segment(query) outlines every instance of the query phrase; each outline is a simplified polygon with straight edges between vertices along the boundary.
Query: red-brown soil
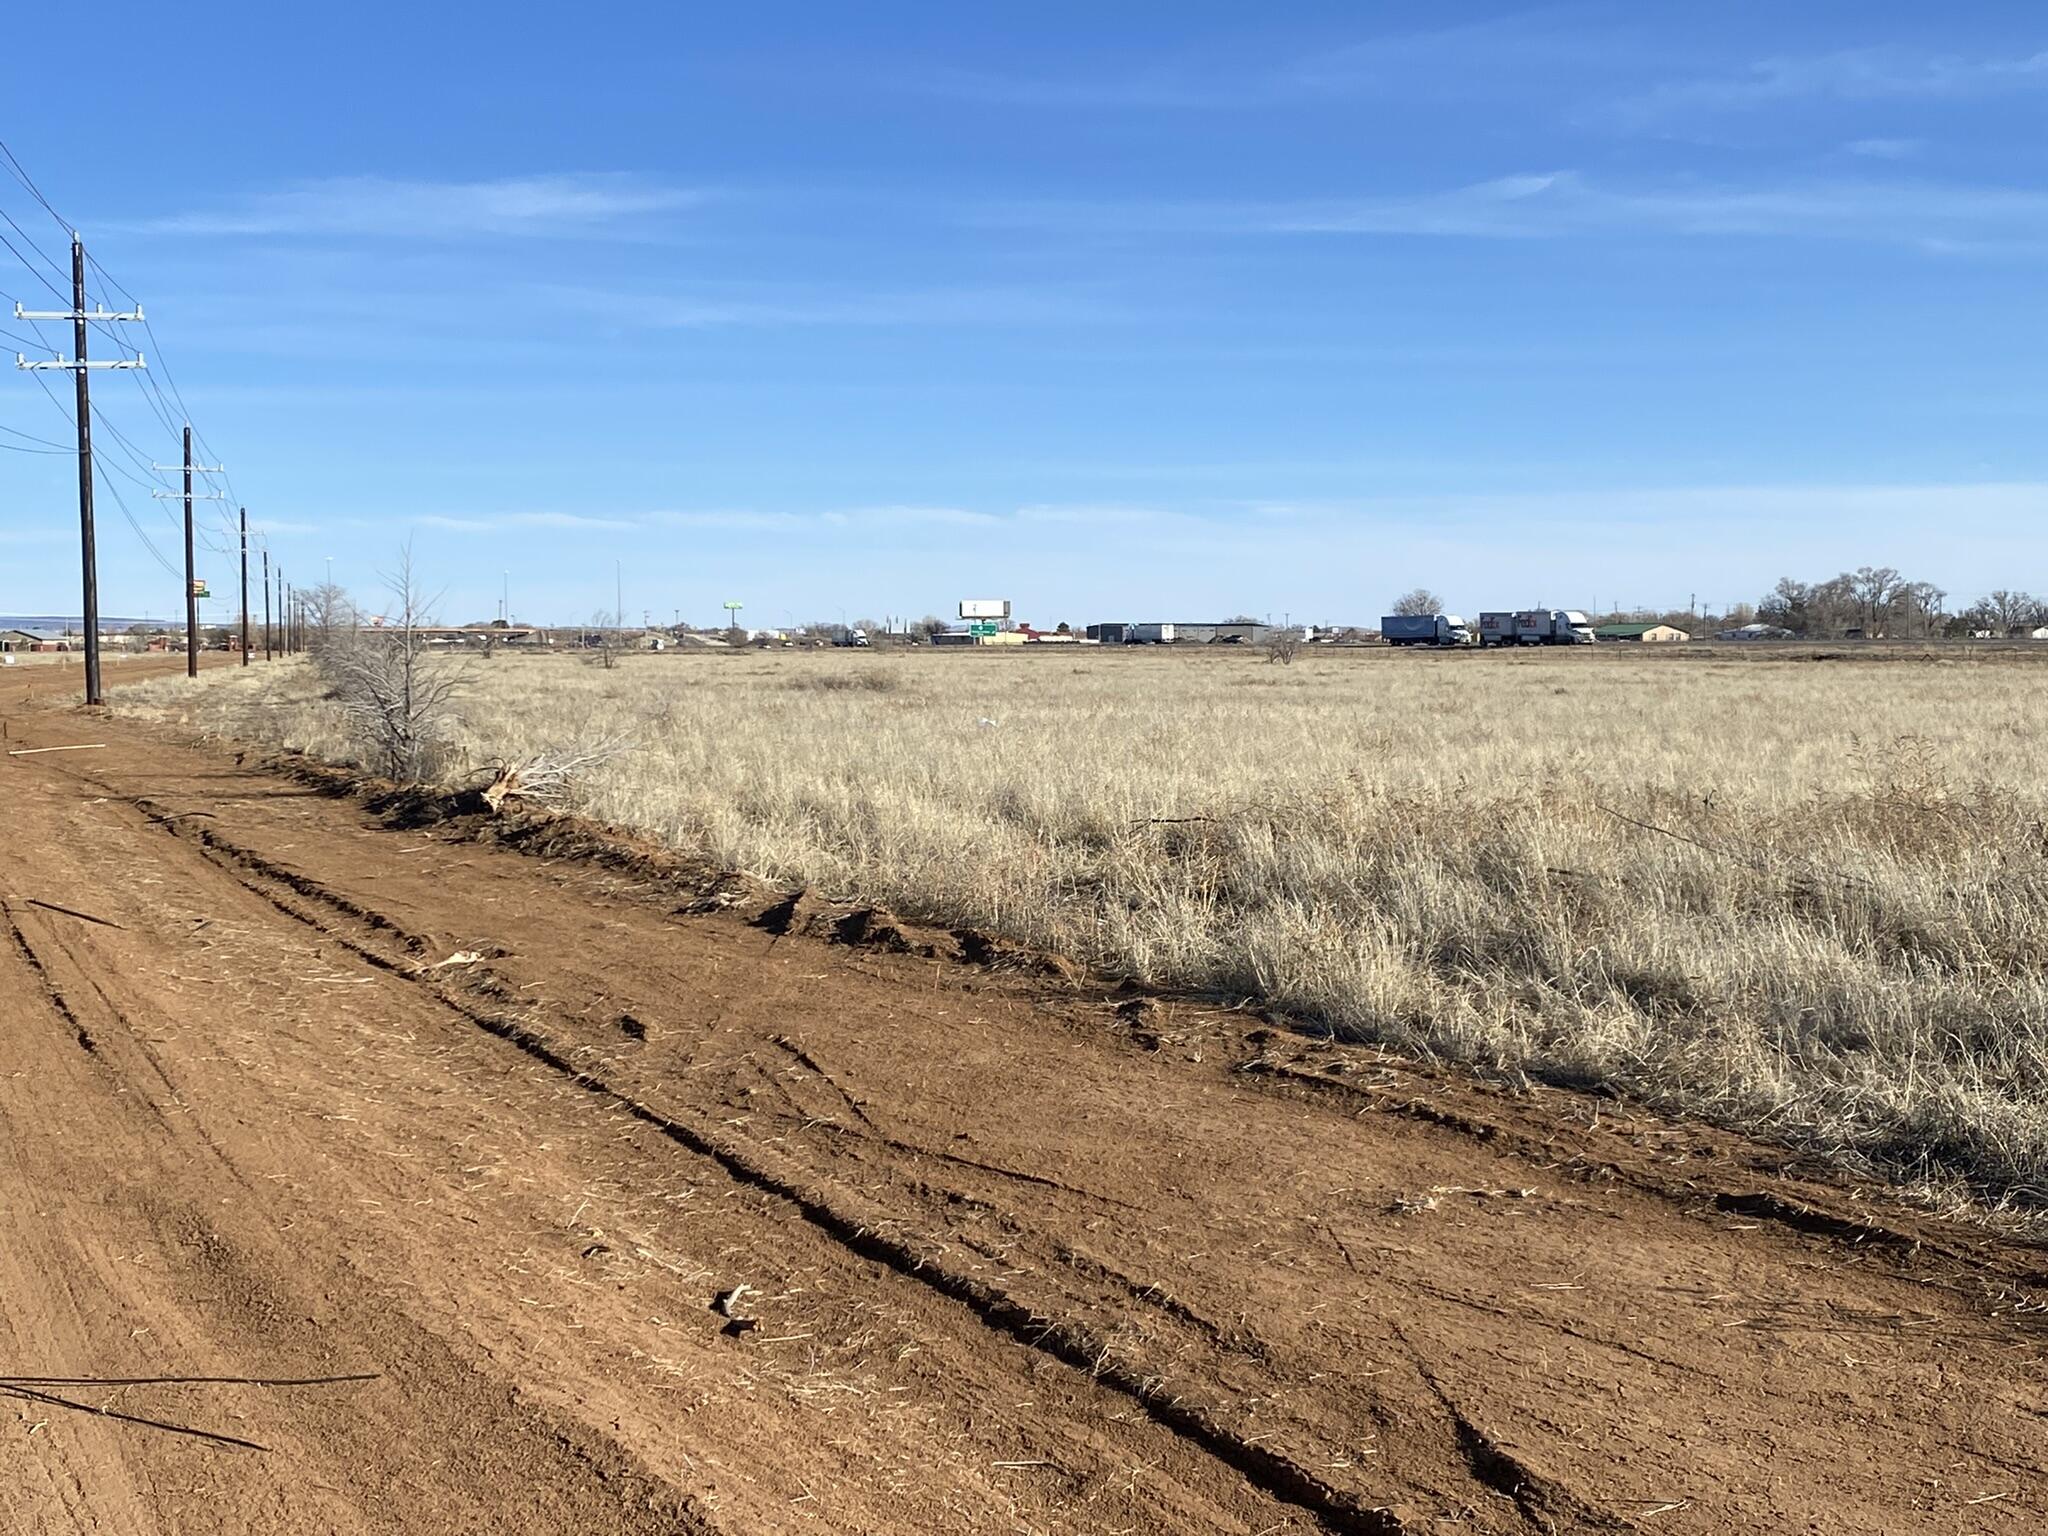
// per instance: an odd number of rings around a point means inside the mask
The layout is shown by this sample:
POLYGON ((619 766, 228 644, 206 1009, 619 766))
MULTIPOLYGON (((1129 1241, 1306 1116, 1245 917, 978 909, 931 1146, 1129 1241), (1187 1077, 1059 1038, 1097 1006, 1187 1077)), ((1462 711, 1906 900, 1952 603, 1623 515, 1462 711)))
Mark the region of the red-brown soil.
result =
POLYGON ((2048 1256, 1845 1185, 1781 1150, 1564 1091, 1512 1094, 1195 1001, 1135 996, 1050 973, 970 937, 927 934, 807 898, 791 909, 639 862, 497 846, 473 821, 382 815, 325 785, 74 710, 11 674, 0 685, 8 748, 104 741, 96 751, 0 757, 0 1528, 19 1532, 1544 1532, 2021 1532, 2048 1521, 2048 1256))

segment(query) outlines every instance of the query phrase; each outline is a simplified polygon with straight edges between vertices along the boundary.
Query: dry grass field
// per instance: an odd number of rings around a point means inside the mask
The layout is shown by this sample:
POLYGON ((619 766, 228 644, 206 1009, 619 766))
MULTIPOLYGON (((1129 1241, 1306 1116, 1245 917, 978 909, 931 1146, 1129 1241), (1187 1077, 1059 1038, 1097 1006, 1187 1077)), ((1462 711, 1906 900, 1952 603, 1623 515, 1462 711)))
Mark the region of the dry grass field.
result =
MULTIPOLYGON (((1113 973, 1269 1004, 1340 1035, 1545 1082, 1596 1086, 1822 1151, 1856 1169, 2027 1216, 2048 1206, 2048 788, 2043 788, 2045 667, 2008 654, 1822 660, 1616 650, 1439 656, 1328 652, 1276 667, 1251 654, 1061 652, 636 656, 607 671, 577 656, 468 660, 448 750, 451 776, 544 747, 625 736, 633 745, 582 785, 581 809, 757 875, 886 904, 910 917, 989 928, 1113 973)), ((288 662, 123 688, 116 705, 232 739, 288 746, 344 763, 362 757, 312 666, 288 662)))

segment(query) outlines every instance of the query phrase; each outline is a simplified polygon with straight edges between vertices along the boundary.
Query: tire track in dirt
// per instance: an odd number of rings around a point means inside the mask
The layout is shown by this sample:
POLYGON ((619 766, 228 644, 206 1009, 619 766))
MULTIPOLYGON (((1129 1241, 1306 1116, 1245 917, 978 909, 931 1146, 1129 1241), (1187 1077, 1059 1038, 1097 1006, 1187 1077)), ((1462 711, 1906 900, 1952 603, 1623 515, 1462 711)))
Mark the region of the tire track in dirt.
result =
MULTIPOLYGON (((669 1420, 629 1422, 624 1442, 640 1453, 658 1447, 664 1467, 683 1447, 684 1483, 712 1486, 689 1453, 714 1470, 720 1497, 748 1496, 756 1485, 768 1492, 768 1516, 738 1529, 785 1529, 788 1516, 774 1508, 773 1489, 838 1501, 842 1510, 908 1483, 927 1511, 943 1509, 949 1516, 901 1529, 981 1529, 992 1513, 1006 1508, 1038 1529, 1229 1530, 1244 1532, 1295 1529, 1315 1523, 1139 1412, 1124 1413, 1124 1397, 1108 1386, 1057 1369, 1040 1350, 1006 1343, 997 1348, 984 1329, 954 1325, 950 1301, 885 1266, 864 1260, 808 1223, 792 1220, 777 1197, 731 1180, 746 1200, 718 1190, 728 1179, 683 1170, 682 1198, 698 1184, 712 1185, 680 1228, 665 1223, 660 1257, 646 1254, 629 1219, 583 1243, 581 1259, 552 1251, 567 1204, 545 1230, 551 1246, 525 1254, 538 1270, 562 1264, 583 1271, 555 1294, 580 1310, 604 1296, 604 1325, 593 1318, 588 1339, 605 1358, 594 1368, 574 1359, 560 1375, 538 1374, 532 1366, 584 1345, 581 1322, 550 1329, 554 1346, 522 1350, 524 1323, 515 1309, 481 1330, 477 1287, 453 1285, 421 1295, 419 1264, 492 1262, 506 1245, 502 1215, 467 1233, 446 1223, 468 1215, 405 1221, 401 1228, 347 1218, 351 1207, 384 1204, 358 1195, 400 1196, 405 1206, 434 1206, 434 1181, 362 1178, 378 1152, 406 1151, 354 1129, 315 1130, 295 1149, 248 1142, 249 1119, 266 1120, 291 1141, 293 1118, 311 1112, 304 1099, 340 1088, 356 1097, 349 1109, 379 1104, 378 1078, 418 1067, 438 1074, 444 1061, 464 1084, 461 1120, 473 1125, 477 1114, 502 1116, 513 1146, 554 1147, 573 1190, 603 1200, 614 1217, 627 1218, 619 1196, 642 1201, 665 1198, 678 1189, 674 1174, 657 1172, 659 1144, 675 1145, 662 1128, 585 1089, 537 1058, 504 1056, 459 1012, 408 976, 419 937, 344 898, 361 922, 287 885, 221 867, 229 852, 168 834, 175 823, 189 830, 213 820, 91 793, 80 799, 57 793, 40 797, 69 817, 63 855, 45 865, 13 863, 0 849, 0 879, 96 890, 95 876, 117 867, 141 886, 169 886, 176 891, 161 919, 130 904, 120 912, 129 929, 115 950, 88 958, 104 965, 122 1003, 190 995, 199 1010, 217 1006, 191 984, 246 986, 252 975, 270 979, 282 955, 320 955, 314 968, 331 973, 365 967, 361 986, 307 993, 304 983, 341 984, 341 975, 275 977, 300 983, 249 997, 217 1044, 204 1015, 185 1010, 169 1031, 168 1048, 182 1076, 193 1075, 197 1097, 175 1126, 186 1136, 224 1118, 245 1131, 233 1141, 245 1161, 255 1151, 264 1167, 298 1168, 286 1190, 314 1197, 278 1201, 278 1186, 258 1186, 258 1202, 301 1221, 308 1240, 370 1261, 361 1276, 379 1295, 366 1314, 409 1329, 418 1317, 429 1337, 464 1346, 461 1369, 545 1403, 546 1423, 593 1428, 601 1446, 619 1425, 592 1402, 635 1413, 656 1408, 669 1420), (800 1318, 793 1330, 820 1324, 820 1344, 765 1350, 757 1344, 693 1346, 695 1287, 714 1273, 709 1266, 774 1277, 785 1294, 760 1298, 800 1318), (671 1391, 706 1403, 713 1395, 682 1384, 706 1369, 744 1384, 719 1396, 788 1399, 779 1412, 755 1412, 739 1423, 679 1418, 671 1391), (212 964, 195 966, 185 945, 194 918, 227 935, 212 964), (282 1088, 284 1101, 244 1117, 232 1096, 239 1085, 282 1088), (849 1468, 869 1485, 858 1494, 818 1478, 849 1468), (332 1031, 314 1024, 301 999, 334 1006, 332 1031), (855 1394, 846 1410, 851 1436, 832 1417, 839 1392, 855 1394), (285 928, 316 931, 314 945, 294 943, 285 928), (623 1144, 641 1147, 630 1168, 619 1161, 623 1144), (914 1440, 919 1424, 931 1427, 932 1443, 914 1440), (1089 1519, 1116 1506, 1127 1518, 1089 1519), (810 1291, 826 1310, 792 1298, 810 1291), (217 1061, 238 1070, 199 1067, 217 1061), (160 991, 165 979, 184 986, 160 991)), ((243 1306, 275 1307, 256 1291, 201 1282, 201 1299, 229 1309, 207 1322, 227 1335, 247 1331, 236 1315, 243 1306)), ((189 1192, 208 1180, 180 1160, 150 1153, 135 1160, 169 1185, 189 1192)), ((915 1520, 915 1506, 898 1499, 874 1504, 840 1529, 897 1529, 891 1519, 915 1520)), ((482 1496, 491 1509, 516 1509, 525 1481, 512 1474, 509 1483, 482 1496)), ((184 1251, 222 1247, 189 1240, 191 1229, 166 1221, 158 1240, 184 1251)), ((518 1529, 625 1530, 621 1521, 518 1529)), ((402 1380, 403 1396, 433 1392, 432 1382, 413 1375, 402 1380)), ((86 1361, 100 1353, 89 1339, 66 1350, 64 1358, 86 1361)), ((67 969, 57 979, 87 1001, 92 991, 67 969)), ((397 1095, 381 1088, 395 1103, 432 1104, 435 1093, 397 1095)), ((62 1266, 61 1249, 33 1257, 46 1270, 62 1266)), ((609 1479, 614 1494, 631 1493, 632 1483, 617 1475, 609 1479)), ((314 1116, 321 1121, 369 1120, 354 1113, 314 1116)), ((353 1474, 326 1480, 362 1484, 369 1479, 353 1474)), ((89 1024, 101 1018, 96 1008, 84 1008, 89 1024)), ((60 1187, 89 1189, 88 1179, 60 1187)), ((819 1516, 803 1510, 805 1528, 819 1516)), ((512 1183, 534 1184, 523 1172, 512 1183)))
POLYGON ((61 1511, 65 1529, 128 1533, 296 1530, 427 1532, 506 1529, 448 1501, 459 1477, 483 1499, 493 1486, 516 1489, 567 1529, 715 1536, 678 1495, 603 1440, 519 1404, 510 1384, 481 1377, 427 1331, 372 1302, 358 1275, 339 1285, 269 1223, 244 1172, 194 1116, 170 1113, 125 1066, 155 1077, 177 1096, 130 1020, 92 978, 89 959, 30 929, 7 904, 12 943, 0 950, 0 1005, 31 997, 11 976, 35 977, 39 1015, 1 1008, 0 1078, 19 1081, 31 1071, 53 1114, 32 1133, 17 1115, 0 1116, 0 1168, 30 1181, 35 1207, 0 1202, 0 1370, 49 1370, 35 1361, 122 1360, 116 1375, 76 1375, 36 1410, 65 1427, 30 1441, 42 1454, 6 1458, 0 1478, 0 1529, 15 1530, 6 1514, 61 1511), (279 1360, 332 1395, 295 1392, 288 1410, 265 1412, 265 1429, 233 1433, 267 1395, 279 1360), (288 1460, 294 1507, 279 1505, 279 1478, 245 1471, 248 1456, 288 1460), (99 1047, 88 1054, 57 1045, 58 1031, 94 1030, 99 1047), (82 1226, 61 1192, 83 1193, 91 1224, 82 1226), (233 1447, 179 1438, 186 1431, 229 1434, 233 1447), (348 1382, 334 1379, 328 1348, 339 1348, 348 1382), (314 1308, 330 1313, 325 1329, 304 1326, 314 1308), (49 1044, 38 1042, 37 1017, 48 1020, 49 1044))
MULTIPOLYGON (((1236 1465, 1159 1423, 1097 1369, 1171 1384, 1227 1437, 1308 1469, 1400 1530, 1747 1529, 1999 1531, 2037 1515, 2040 1331, 2025 1315, 2038 1260, 1797 1169, 1767 1146, 1564 1093, 1499 1094, 1450 1072, 1299 1040, 1195 1001, 1164 1003, 1181 1026, 1142 1042, 1101 993, 833 947, 824 933, 764 953, 741 913, 690 917, 687 882, 578 861, 576 836, 540 839, 557 860, 489 850, 494 822, 395 837, 354 804, 301 797, 205 754, 148 745, 100 782, 180 805, 185 838, 130 824, 123 805, 72 817, 78 833, 107 832, 98 876, 120 880, 146 829, 181 850, 157 861, 197 916, 233 909, 258 946, 308 930, 331 989, 282 1006, 274 1050, 260 1005, 239 1033, 242 1079, 298 1102, 339 1089, 359 1108, 390 1099, 378 1128, 309 1131, 304 1149, 334 1172, 293 1209, 367 1242, 386 1274, 397 1256, 496 1261, 536 1202, 489 1197, 466 1166, 560 1147, 529 1165, 552 1195, 592 1196, 592 1252, 682 1180, 718 1206, 658 1239, 691 1273, 654 1281, 492 1373, 588 1419, 542 1372, 582 1340, 609 1347, 607 1364, 568 1374, 626 1406, 624 1340, 676 1352, 633 1328, 635 1310, 679 1306, 713 1272, 793 1286, 810 1272, 929 1352, 872 1382, 915 1382, 933 1411, 868 1425, 852 1468, 895 1460, 916 1421, 989 1464, 1046 1470, 927 1484, 995 1500, 1061 1479, 1065 1504, 1109 1478, 1125 1503, 1118 1449, 1146 1468, 1167 1451, 1156 1501, 1076 1529, 1215 1530, 1196 1510, 1274 1511, 1241 1527, 1263 1531, 1285 1516, 1236 1465), (1015 1307, 1040 1326, 1105 1346, 1083 1372, 889 1263, 869 1260, 762 1185, 661 1166, 678 1128, 1015 1307), (485 1227, 420 1216, 388 1231, 345 1217, 355 1192, 411 1200, 438 1187, 373 1171, 412 1143, 406 1119, 442 1105, 488 1155, 441 1157, 485 1227), (1910 1241, 1888 1243, 1855 1218, 1875 1211, 1910 1241), (284 877, 219 866, 248 851, 284 877), (518 1056, 479 1018, 527 1032, 518 1056), (474 949, 489 963, 438 969, 437 957, 474 949), (811 1063, 784 1067, 779 1037, 799 1040, 811 1063), (197 847, 212 812, 227 848, 197 847)), ((682 1444, 720 1454, 795 1430, 761 1491, 797 1495, 821 1467, 849 1468, 838 1432, 810 1444, 788 1412, 751 1415, 748 1430, 700 1419, 682 1444)), ((234 1088, 200 1025, 164 1045, 198 1118, 222 1127, 234 1088)), ((169 931, 149 969, 109 985, 142 1010, 192 970, 169 931)), ((858 1529, 965 1529, 951 1502, 876 1503, 858 1529)), ((88 956, 122 944, 33 915, 20 925, 73 991, 53 930, 88 956)), ((488 1294, 472 1283, 399 1304, 433 1326, 488 1294)), ((240 939, 213 969, 243 994, 271 961, 240 939)), ((549 1257, 574 1231, 535 1255, 609 1287, 622 1258, 549 1257)), ((724 1364, 782 1386, 768 1352, 729 1345, 724 1364)), ((485 1335, 499 1357, 524 1321, 513 1311, 485 1335)), ((81 988, 72 1000, 96 1032, 119 1036, 81 988)), ((759 1529, 794 1523, 770 1505, 759 1529)))
MULTIPOLYGON (((989 1331, 1038 1352, 1131 1399, 1156 1423, 1237 1472, 1270 1496, 1301 1509, 1339 1536, 1403 1536, 1411 1528, 1391 1509, 1332 1485, 1308 1467, 1233 1432, 1162 1378, 1139 1373, 1114 1361, 1112 1342, 1078 1319, 1047 1318, 987 1281, 936 1262, 934 1255, 888 1233, 898 1220, 847 1190, 829 1193, 762 1148, 743 1148, 696 1117, 658 1110, 572 1060, 567 1048, 531 1026, 482 1007, 422 968, 428 942, 389 919, 206 828, 185 826, 185 817, 139 797, 130 802, 163 832, 196 844, 214 864, 285 914, 376 967, 419 987, 451 1011, 700 1157, 708 1158, 738 1182, 786 1202, 809 1223, 849 1250, 960 1304, 989 1331), (362 929, 354 935, 279 892, 280 887, 362 929), (396 945, 401 955, 386 953, 378 943, 396 945)), ((463 991, 474 991, 487 972, 471 966, 463 991)))
POLYGON ((96 1050, 96 1042, 51 977, 47 968, 31 944, 16 918, 11 900, 0 896, 0 917, 4 917, 12 944, 43 993, 47 1002, 71 1030, 79 1047, 90 1054, 96 1050))

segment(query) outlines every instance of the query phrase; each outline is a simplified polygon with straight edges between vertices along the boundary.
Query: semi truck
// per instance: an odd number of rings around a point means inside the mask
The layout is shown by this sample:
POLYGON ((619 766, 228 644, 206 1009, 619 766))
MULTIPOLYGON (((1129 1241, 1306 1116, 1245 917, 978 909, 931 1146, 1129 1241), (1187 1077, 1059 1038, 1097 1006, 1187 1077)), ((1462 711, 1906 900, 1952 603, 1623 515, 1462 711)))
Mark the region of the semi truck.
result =
POLYGON ((1395 646, 1420 646, 1443 647, 1464 646, 1472 643, 1472 631, 1458 615, 1430 614, 1386 616, 1381 619, 1381 634, 1385 643, 1395 646))
POLYGON ((1593 644, 1596 638, 1592 625, 1584 613, 1574 610, 1485 611, 1480 617, 1478 643, 1483 647, 1503 646, 1593 644))

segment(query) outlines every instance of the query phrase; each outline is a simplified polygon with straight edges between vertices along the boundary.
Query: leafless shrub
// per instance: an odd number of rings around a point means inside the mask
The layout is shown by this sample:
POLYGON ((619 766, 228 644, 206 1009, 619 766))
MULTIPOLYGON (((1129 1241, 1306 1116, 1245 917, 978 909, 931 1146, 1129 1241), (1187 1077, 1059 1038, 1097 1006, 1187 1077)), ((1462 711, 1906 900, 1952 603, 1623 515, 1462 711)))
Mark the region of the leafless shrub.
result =
POLYGON ((623 647, 622 619, 618 614, 601 609, 594 613, 586 637, 586 644, 596 651, 600 666, 608 672, 617 666, 618 657, 623 647))
POLYGON ((428 621, 427 602, 418 586, 409 544, 385 580, 391 608, 381 623, 353 630, 333 629, 314 656, 347 725, 375 756, 382 771, 398 783, 413 784, 432 778, 449 738, 453 703, 465 681, 460 673, 430 657, 419 627, 428 621))

